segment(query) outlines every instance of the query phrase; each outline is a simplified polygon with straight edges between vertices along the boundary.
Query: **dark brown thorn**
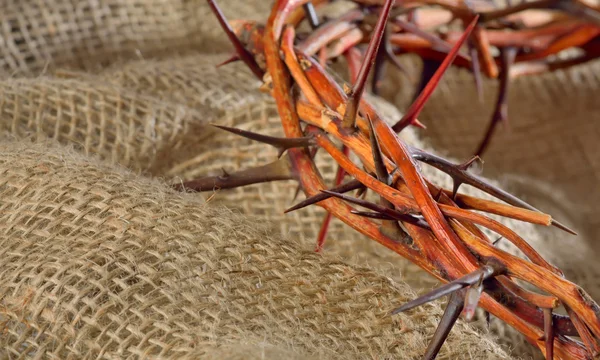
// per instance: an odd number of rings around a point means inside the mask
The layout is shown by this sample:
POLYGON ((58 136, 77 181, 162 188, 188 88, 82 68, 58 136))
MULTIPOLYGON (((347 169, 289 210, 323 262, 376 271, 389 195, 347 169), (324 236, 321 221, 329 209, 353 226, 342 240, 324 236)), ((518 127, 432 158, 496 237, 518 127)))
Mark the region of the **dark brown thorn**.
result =
POLYGON ((481 294, 483 290, 483 272, 480 276, 478 283, 471 286, 467 289, 465 296, 464 310, 465 314, 465 320, 471 321, 474 315, 475 315, 475 311, 478 305, 481 294))
POLYGON ((468 43, 468 47, 469 55, 471 59, 471 69, 474 76, 474 79, 479 101, 481 104, 483 101, 483 94, 484 96, 483 83, 481 73, 481 69, 478 52, 473 40, 469 37, 468 43))
MULTIPOLYGON (((392 21, 406 31, 424 39, 431 43, 433 49, 444 53, 448 53, 452 51, 453 46, 449 43, 445 41, 433 34, 428 32, 421 29, 416 25, 409 22, 406 22, 398 18, 396 18, 392 21)), ((461 53, 462 57, 467 57, 466 55, 461 53)))
POLYGON ((217 68, 221 67, 228 64, 241 60, 240 56, 237 54, 233 54, 231 57, 216 65, 217 68))
POLYGON ((501 236, 497 238, 492 244, 495 246, 504 238, 501 236))
POLYGON ((374 219, 387 220, 394 220, 393 218, 387 215, 377 212, 369 212, 365 211, 351 210, 351 213, 356 215, 374 219))
POLYGON ((482 156, 488 148, 497 125, 501 122, 507 122, 508 120, 507 97, 510 80, 510 67, 514 61, 517 53, 517 49, 512 47, 509 47, 501 49, 501 64, 500 85, 497 97, 497 99, 493 115, 485 135, 478 148, 475 153, 475 155, 482 156))
POLYGON ((551 225, 556 227, 564 231, 573 235, 577 235, 577 232, 573 230, 565 225, 553 219, 551 221, 551 225))
POLYGON ((435 59, 431 59, 425 58, 423 60, 422 69, 419 82, 416 88, 413 96, 412 103, 414 103, 430 81, 437 70, 440 66, 441 62, 435 59))
MULTIPOLYGON (((482 163, 481 157, 477 156, 473 156, 471 159, 462 164, 458 165, 457 164, 457 168, 464 172, 468 171, 468 170, 475 162, 479 162, 482 163)), ((452 197, 451 197, 453 201, 456 201, 456 196, 460 187, 463 183, 460 179, 461 178, 452 177, 453 181, 452 197)))
POLYGON ((470 35, 479 18, 477 14, 467 27, 465 31, 457 42, 453 47, 423 90, 404 115, 402 119, 392 127, 394 131, 399 132, 413 122, 418 116, 440 81, 446 71, 453 62, 463 44, 470 35))
MULTIPOLYGON (((388 172, 377 136, 374 130, 371 117, 367 115, 369 126, 371 146, 373 154, 373 159, 378 180, 389 186, 392 184, 393 178, 388 172)), ((398 241, 402 241, 406 238, 405 233, 400 226, 397 221, 383 221, 380 229, 383 234, 398 241)), ((390 209, 394 209, 394 205, 386 199, 380 196, 380 204, 384 207, 390 209)))
POLYGON ((443 345, 446 339, 461 313, 464 307, 463 297, 464 299, 464 290, 450 294, 444 313, 428 347, 424 356, 424 359, 429 360, 435 359, 439 351, 443 345))
POLYGON ((416 80, 412 73, 402 64, 396 56, 393 50, 391 43, 388 41, 382 45, 384 45, 385 55, 388 60, 403 74, 404 74, 413 85, 416 83, 416 80))
POLYGON ((364 199, 366 196, 368 188, 367 187, 363 187, 359 189, 358 190, 355 197, 364 199))
POLYGON ((264 73, 250 52, 245 48, 241 42, 237 37, 234 32, 215 0, 207 0, 210 7, 229 39, 232 43, 237 53, 244 62, 257 77, 261 80, 263 79, 264 73))
POLYGON ((546 353, 546 360, 553 360, 554 346, 554 333, 552 317, 552 309, 546 308, 543 309, 544 317, 544 337, 546 353))
POLYGON ((386 0, 372 35, 372 39, 369 43, 365 57, 359 73, 357 81, 354 85, 349 95, 343 120, 342 125, 344 128, 351 129, 355 128, 355 122, 359 107, 360 102, 367 78, 374 61, 380 45, 388 18, 390 10, 395 0, 386 0))
MULTIPOLYGON (((415 160, 423 162, 447 174, 453 178, 458 178, 464 183, 472 186, 509 204, 515 206, 524 208, 530 210, 539 212, 539 210, 526 202, 507 192, 488 183, 482 179, 466 171, 461 170, 456 165, 445 159, 439 156, 411 147, 410 150, 412 155, 415 160)), ((552 220, 551 225, 574 235, 578 234, 559 222, 552 220)))
POLYGON ((294 138, 287 138, 273 137, 251 132, 235 128, 211 124, 213 126, 240 136, 253 140, 271 145, 279 150, 278 157, 281 157, 285 151, 291 148, 304 147, 308 147, 315 144, 314 138, 310 137, 294 138))
POLYGON ((486 323, 488 330, 489 330, 491 323, 491 316, 489 312, 487 311, 485 311, 485 317, 486 323))
POLYGON ((216 189, 229 189, 254 184, 282 180, 290 180, 295 178, 290 169, 290 164, 288 158, 283 158, 269 164, 244 170, 223 176, 209 176, 185 182, 181 184, 174 184, 173 187, 178 190, 208 191, 212 191, 216 189))
POLYGON ((457 291, 471 285, 478 283, 483 273, 483 281, 498 274, 492 266, 486 265, 460 278, 439 287, 430 292, 407 303, 392 311, 392 314, 395 314, 406 311, 431 301, 433 301, 441 297, 457 291))
POLYGON ((343 194, 327 190, 321 190, 322 192, 331 196, 339 198, 346 201, 366 208, 389 216, 393 218, 398 221, 406 222, 425 229, 430 229, 429 225, 422 219, 413 216, 408 214, 403 213, 397 210, 389 208, 360 199, 351 197, 343 194))
POLYGON ((311 1, 308 1, 307 3, 303 5, 303 9, 310 25, 313 30, 314 30, 319 27, 320 23, 318 16, 313 5, 311 1))
MULTIPOLYGON (((330 198, 332 196, 325 193, 320 193, 308 198, 284 211, 284 213, 292 212, 330 198)), ((352 180, 348 182, 339 186, 335 187, 330 190, 338 193, 343 193, 358 189, 365 186, 357 180, 352 180)))
POLYGON ((376 173, 378 180, 389 186, 391 183, 392 179, 390 175, 387 170, 381 149, 379 143, 377 136, 374 130, 372 120, 368 114, 367 118, 369 125, 370 139, 376 173))
POLYGON ((383 46, 379 46, 375 58, 373 74, 371 86, 371 90, 374 95, 379 95, 379 91, 382 81, 383 76, 385 72, 386 58, 386 46, 389 42, 389 32, 387 28, 383 30, 382 39, 383 46))
POLYGON ((222 167, 221 169, 222 173, 222 177, 225 178, 227 178, 231 175, 222 167))

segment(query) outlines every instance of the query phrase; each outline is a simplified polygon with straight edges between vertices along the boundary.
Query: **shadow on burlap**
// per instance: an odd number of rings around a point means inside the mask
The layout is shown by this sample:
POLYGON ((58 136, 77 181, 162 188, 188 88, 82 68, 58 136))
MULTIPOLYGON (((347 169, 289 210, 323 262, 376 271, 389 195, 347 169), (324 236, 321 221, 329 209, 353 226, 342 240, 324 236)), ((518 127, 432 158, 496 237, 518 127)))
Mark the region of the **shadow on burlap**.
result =
MULTIPOLYGON (((60 233, 60 244, 80 244, 80 252, 65 252, 66 245, 46 265, 50 270, 25 266, 18 286, 12 279, 9 288, 33 294, 29 278, 35 278, 40 301, 31 302, 26 295, 8 297, 13 321, 38 319, 38 327, 21 334, 33 349, 40 346, 25 335, 38 336, 37 331, 66 331, 65 351, 101 351, 101 345, 90 345, 90 339, 107 339, 107 350, 116 342, 127 348, 167 349, 156 344, 170 337, 192 341, 202 353, 229 351, 221 346, 242 343, 261 354, 281 351, 303 356, 384 357, 389 354, 419 357, 439 315, 439 303, 409 314, 412 321, 426 320, 413 350, 396 320, 363 314, 366 306, 374 314, 384 314, 385 302, 397 304, 415 296, 412 292, 396 293, 378 288, 382 275, 421 292, 437 283, 412 264, 333 220, 324 257, 310 254, 324 214, 317 206, 283 216, 283 211, 292 204, 295 182, 280 182, 202 195, 177 195, 147 179, 128 174, 119 188, 111 179, 124 173, 117 166, 126 167, 143 176, 170 182, 264 164, 276 158, 274 149, 205 126, 211 122, 272 135, 281 135, 276 107, 269 97, 257 91, 259 84, 242 65, 229 65, 216 71, 214 66, 228 56, 202 54, 230 49, 203 1, 136 1, 125 7, 119 1, 79 1, 44 10, 34 1, 9 2, 5 7, 4 19, 20 18, 21 23, 36 22, 35 31, 15 26, 2 35, 8 44, 1 71, 10 75, 0 82, 0 130, 14 139, 56 140, 87 156, 98 156, 112 167, 103 168, 88 158, 37 149, 33 156, 55 165, 63 157, 88 171, 85 181, 61 168, 60 176, 49 177, 69 186, 53 197, 26 187, 26 170, 12 180, 19 190, 3 184, 14 199, 33 197, 25 217, 10 216, 4 233, 33 234, 51 246, 50 232, 36 228, 36 218, 49 229, 62 228, 61 218, 70 223, 60 233), (279 265, 301 280, 316 268, 331 266, 330 256, 339 257, 364 278, 361 296, 343 295, 354 291, 331 285, 331 298, 345 325, 319 335, 331 315, 311 304, 331 278, 320 280, 318 270, 308 285, 310 297, 296 309, 324 312, 319 320, 298 316, 283 299, 297 293, 297 286, 277 284, 256 296, 246 295, 254 283, 237 278, 246 274, 234 254, 255 254, 249 243, 271 248, 272 268, 260 262, 249 276, 255 279, 267 270, 280 274, 279 265), (130 242, 157 245, 173 236, 185 237, 185 247, 204 249, 201 261, 216 266, 216 276, 229 276, 237 285, 223 283, 208 290, 219 293, 200 305, 192 302, 210 287, 202 283, 190 283, 181 272, 174 274, 170 284, 190 286, 188 295, 146 307, 139 298, 158 291, 168 298, 169 294, 155 277, 171 247, 165 253, 141 250, 130 256, 120 245, 124 235, 133 236, 130 242), (108 255, 120 260, 100 264, 119 268, 112 284, 101 282, 99 292, 122 306, 106 312, 95 291, 84 289, 69 300, 63 313, 56 294, 68 288, 75 295, 85 283, 68 281, 82 272, 67 265, 70 258, 92 267, 94 259, 87 258, 86 246, 100 246, 106 238, 108 255), (227 216, 229 223, 269 223, 276 235, 241 226, 228 234, 224 224, 199 222, 192 232, 176 224, 163 231, 146 222, 162 216, 189 224, 208 213, 213 218, 222 213, 221 206, 253 218, 247 221, 240 214, 227 216), (142 208, 118 205, 115 215, 138 214, 140 227, 152 233, 130 232, 132 219, 113 219, 110 205, 122 198, 136 200, 141 195, 142 208), (146 323, 168 309, 181 308, 184 300, 200 308, 165 317, 156 330, 146 323), (125 301, 119 289, 139 272, 151 280, 151 285, 127 288, 125 301), (99 183, 100 200, 84 201, 94 190, 79 188, 76 183, 99 183), (58 277, 66 285, 44 293, 43 285, 58 277), (125 317, 132 320, 131 330, 111 327, 125 317), (315 261, 309 271, 297 263, 306 255, 315 261), (237 328, 247 319, 256 317, 261 326, 237 328), (91 312, 108 318, 109 325, 96 324, 91 312), (301 345, 288 339, 312 330, 301 345), (71 327, 61 328, 53 322, 59 314, 71 327), (356 327, 365 330, 349 340, 347 332, 356 327), (275 249, 283 249, 284 262, 295 265, 281 265, 275 249), (30 314, 13 310, 23 300, 30 314), (33 203, 42 198, 51 206, 40 208, 33 203), (70 198, 70 191, 80 191, 81 198, 70 198), (30 16, 24 20, 15 14, 22 10, 30 16), (74 325, 93 326, 85 333, 74 325), (141 194, 132 191, 141 187, 152 189, 141 194), (204 196, 210 199, 208 206, 199 203, 204 196), (239 301, 233 305, 224 302, 232 297, 239 301), (314 344, 321 335, 329 340, 314 344), (183 200, 186 210, 176 209, 183 200), (376 304, 377 295, 387 299, 376 304), (63 13, 76 13, 66 19, 63 13)), ((540 228, 503 219, 547 258, 565 270, 567 277, 582 285, 596 299, 600 298, 596 269, 580 267, 593 254, 585 237, 573 238, 553 230, 541 233, 540 228)), ((502 358, 507 356, 463 324, 453 334, 443 356, 452 357, 452 351, 469 352, 472 358, 502 358)), ((491 326, 501 343, 515 349, 515 354, 529 356, 530 346, 495 319, 491 326)), ((5 237, 27 265, 36 259, 34 243, 29 238, 5 237)), ((194 248, 175 259, 197 278, 203 277, 194 248)), ((331 184, 336 168, 322 153, 317 158, 319 168, 331 184)), ((377 100, 389 121, 399 118, 396 108, 377 100)), ((447 186, 450 180, 424 166, 427 177, 447 186)), ((240 7, 241 15, 261 19, 248 3, 240 7)), ((402 135, 413 145, 425 146, 411 130, 402 135)), ((232 2, 219 2, 230 17, 232 2)), ((538 196, 526 199, 546 210, 538 196)), ((529 194, 522 188, 511 186, 521 196, 529 194)), ((444 84, 453 82, 461 74, 447 77, 444 84)), ((400 105, 407 98, 398 96, 393 100, 400 105)), ((487 162, 486 175, 496 168, 487 162)), ((96 270, 101 278, 109 267, 96 270)), ((8 199, 2 204, 15 211, 8 199)), ((570 212, 565 207, 557 216, 570 212)), ((49 347, 38 351, 59 351, 49 347)))

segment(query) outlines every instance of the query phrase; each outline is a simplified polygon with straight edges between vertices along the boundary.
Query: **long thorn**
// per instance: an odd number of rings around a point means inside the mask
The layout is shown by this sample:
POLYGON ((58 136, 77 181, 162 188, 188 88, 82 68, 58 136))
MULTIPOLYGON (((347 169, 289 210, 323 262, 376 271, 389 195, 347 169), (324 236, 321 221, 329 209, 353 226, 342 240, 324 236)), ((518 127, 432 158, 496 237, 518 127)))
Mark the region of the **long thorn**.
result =
POLYGON ((429 360, 435 359, 438 353, 446 339, 461 313, 464 306, 463 298, 464 294, 463 290, 452 294, 449 299, 444 313, 428 347, 424 356, 424 359, 429 360))
POLYGON ((480 279, 483 274, 483 281, 493 276, 497 275, 497 271, 492 266, 486 265, 460 278, 439 287, 430 292, 401 306, 393 311, 392 314, 395 314, 406 311, 449 294, 455 292, 468 286, 476 284, 480 279))
POLYGON ((269 164, 244 170, 230 174, 224 174, 224 176, 209 176, 190 181, 185 182, 181 184, 174 184, 173 187, 178 190, 211 191, 218 189, 229 189, 254 184, 282 180, 290 180, 295 178, 290 169, 290 164, 288 158, 283 158, 269 164))
POLYGON ((544 337, 546 353, 546 360, 553 360, 554 346, 554 334, 552 316, 552 309, 545 308, 543 309, 544 317, 544 337))
POLYGON ((268 144, 279 149, 278 158, 287 150, 291 148, 304 147, 308 147, 315 144, 314 138, 310 137, 294 138, 288 138, 272 137, 240 129, 212 124, 211 125, 218 128, 243 137, 260 142, 268 144))
POLYGON ((240 56, 237 54, 233 54, 232 56, 220 63, 215 66, 218 68, 234 62, 241 60, 240 56))
POLYGON ((424 89, 406 112, 401 120, 392 127, 394 131, 399 132, 413 122, 418 116, 429 98, 439 83, 445 72, 456 57, 461 47, 469 36, 476 24, 479 16, 476 16, 466 29, 464 33, 453 47, 424 89))
MULTIPOLYGON (((324 193, 320 193, 308 198, 284 211, 284 213, 292 212, 319 202, 327 199, 333 196, 324 193)), ((331 191, 338 193, 343 193, 362 188, 365 186, 357 180, 353 180, 336 187, 332 188, 331 191)))
POLYGON ((378 212, 371 212, 363 211, 351 210, 351 213, 356 215, 374 219, 385 220, 395 220, 392 217, 378 212))
POLYGON ((379 91, 385 71, 386 59, 386 47, 389 42, 389 33, 388 29, 385 29, 382 35, 382 40, 383 46, 379 46, 376 54, 374 66, 374 72, 371 85, 371 90, 374 95, 379 95, 379 91))
POLYGON ((310 1, 303 5, 303 8, 310 25, 313 30, 319 27, 320 23, 318 16, 313 5, 311 1, 310 1))
POLYGON ((516 48, 509 47, 501 50, 501 67, 500 86, 494 111, 491 121, 484 137, 474 155, 482 156, 488 148, 495 130, 499 123, 508 121, 507 97, 510 80, 510 67, 514 61, 516 56, 517 50, 516 48))
MULTIPOLYGON (((486 182, 486 181, 466 171, 461 170, 458 166, 439 156, 415 148, 411 148, 411 153, 414 159, 430 165, 454 178, 458 179, 464 183, 472 186, 511 205, 524 208, 533 211, 539 212, 539 210, 526 202, 507 192, 486 182)), ((559 222, 552 220, 551 225, 574 235, 578 234, 559 222)))
POLYGON ((244 62, 257 77, 262 80, 264 73, 252 55, 243 45, 239 39, 238 39, 215 0, 207 0, 210 7, 231 42, 234 46, 236 51, 240 57, 244 62))
POLYGON ((355 198, 339 193, 327 190, 322 190, 322 192, 331 196, 336 197, 349 202, 369 209, 391 217, 398 221, 403 221, 425 229, 430 229, 430 226, 423 220, 414 216, 397 211, 399 210, 392 209, 379 205, 361 199, 355 198))
POLYGON ((395 0, 386 0, 372 35, 372 38, 368 46, 364 61, 361 67, 357 81, 354 85, 349 95, 342 124, 343 128, 352 129, 355 127, 356 115, 357 117, 360 102, 367 78, 381 42, 385 28, 389 15, 390 10, 395 0))

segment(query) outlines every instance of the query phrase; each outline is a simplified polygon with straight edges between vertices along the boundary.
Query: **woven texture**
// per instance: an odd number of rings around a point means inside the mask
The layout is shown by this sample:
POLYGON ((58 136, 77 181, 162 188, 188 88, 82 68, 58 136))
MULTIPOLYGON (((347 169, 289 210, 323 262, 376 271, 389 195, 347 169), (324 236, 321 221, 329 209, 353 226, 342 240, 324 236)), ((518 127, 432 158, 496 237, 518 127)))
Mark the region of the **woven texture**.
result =
MULTIPOLYGON (((274 101, 257 90, 260 84, 244 66, 235 63, 215 70, 215 65, 228 57, 231 48, 203 0, 157 0, 115 1, 67 0, 47 2, 16 0, 1 4, 2 32, 0 98, 0 132, 18 143, 5 144, 2 153, 2 203, 4 254, 15 256, 0 277, 0 305, 8 311, 9 344, 26 344, 9 353, 64 357, 68 354, 112 357, 119 345, 132 354, 152 353, 170 357, 240 357, 234 347, 247 346, 249 356, 286 357, 384 357, 391 354, 419 358, 439 316, 439 302, 400 320, 380 316, 392 306, 415 296, 404 283, 420 293, 437 283, 415 266, 334 220, 328 235, 324 258, 310 253, 325 212, 315 206, 285 215, 297 185, 292 181, 264 184, 210 194, 176 195, 149 178, 170 182, 265 164, 276 159, 276 150, 206 126, 211 122, 270 135, 282 135, 274 101), (20 158, 17 150, 51 139, 75 149, 35 147, 20 158), (355 275, 352 286, 335 282, 346 270, 355 275), (250 295, 265 276, 271 276, 265 291, 250 295), (412 320, 418 330, 403 332, 403 322, 412 320), (335 310, 327 313, 320 291, 335 310), (268 223, 270 230, 251 228, 257 223, 268 223), (400 284, 400 291, 380 274, 400 284), (239 223, 231 232, 226 226, 239 223)), ((510 101, 512 131, 500 135, 486 160, 485 176, 501 177, 502 186, 578 229, 588 229, 578 237, 502 219, 596 299, 600 299, 599 269, 593 266, 594 232, 594 185, 599 173, 594 151, 592 118, 598 109, 593 96, 598 63, 565 72, 516 81, 510 101), (581 105, 581 110, 569 111, 549 95, 560 90, 562 102, 581 105), (563 133, 577 146, 561 147, 563 133), (573 119, 573 128, 558 115, 567 112, 573 119), (561 155, 551 156, 544 149, 561 149, 561 155)), ((429 127, 423 143, 412 130, 402 134, 409 143, 462 158, 472 151, 486 123, 495 87, 487 82, 485 104, 472 110, 474 96, 459 97, 455 94, 474 94, 472 80, 455 70, 446 76, 421 118, 429 127)), ((467 353, 473 358, 501 358, 508 356, 466 325, 459 325, 443 355, 450 358, 467 353)), ((243 17, 264 21, 271 2, 218 1, 229 18, 243 17)), ((533 350, 509 328, 492 318, 492 333, 519 356, 530 357, 533 350)), ((403 109, 412 92, 393 71, 384 85, 384 96, 403 109)), ((321 153, 316 160, 326 179, 332 183, 336 165, 321 153)), ((400 118, 396 108, 374 98, 390 122, 400 118)), ((424 166, 427 177, 447 187, 450 179, 424 166)), ((418 71, 418 63, 408 58, 407 65, 418 71)))
MULTIPOLYGON (((176 193, 165 185, 100 163, 64 148, 9 142, 0 145, 1 238, 0 319, 3 325, 0 354, 7 356, 33 355, 46 358, 108 358, 136 356, 159 356, 163 358, 201 358, 205 350, 219 358, 233 342, 261 347, 275 358, 291 351, 297 356, 306 353, 319 358, 391 357, 419 358, 442 310, 438 305, 428 305, 408 314, 391 318, 389 310, 415 296, 406 284, 399 284, 366 268, 352 267, 338 260, 301 249, 298 243, 272 235, 268 228, 256 225, 256 219, 241 217, 222 207, 209 205, 197 196, 176 193)), ((468 350, 474 359, 503 358, 507 356, 493 342, 463 324, 458 326, 440 358, 455 358, 468 350)))

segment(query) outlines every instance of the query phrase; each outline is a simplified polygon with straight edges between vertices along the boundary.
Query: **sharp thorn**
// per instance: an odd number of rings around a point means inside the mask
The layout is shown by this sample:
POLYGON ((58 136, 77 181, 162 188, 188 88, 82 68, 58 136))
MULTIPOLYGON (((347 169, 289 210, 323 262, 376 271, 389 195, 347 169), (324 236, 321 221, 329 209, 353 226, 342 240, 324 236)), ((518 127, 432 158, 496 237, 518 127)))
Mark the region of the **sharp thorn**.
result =
POLYGON ((547 308, 543 309, 544 317, 544 336, 546 355, 546 360, 553 360, 554 346, 554 334, 552 314, 552 309, 547 308))
POLYGON ((441 297, 455 292, 466 287, 477 283, 483 274, 483 281, 493 276, 497 275, 493 267, 486 265, 481 268, 474 271, 460 278, 441 286, 426 294, 403 305, 391 312, 395 314, 406 311, 431 301, 433 301, 441 297))
POLYGON ((385 220, 394 220, 393 218, 387 215, 381 213, 375 212, 360 211, 356 210, 351 210, 351 213, 360 216, 374 219, 385 220))
POLYGON ((487 311, 485 311, 485 317, 487 329, 489 330, 491 325, 491 316, 489 312, 487 311))
POLYGON ((474 79, 479 102, 483 104, 483 83, 481 73, 481 68, 477 49, 474 44, 471 38, 469 38, 468 43, 468 47, 469 53, 471 60, 471 69, 474 76, 474 79))
POLYGON ((237 54, 235 54, 231 56, 231 57, 216 65, 217 68, 219 68, 225 65, 241 60, 240 56, 237 54))
POLYGON ((367 193, 367 187, 363 187, 359 189, 358 190, 356 194, 356 197, 364 199, 367 193))
POLYGON ((211 125, 228 132, 256 141, 270 145, 279 149, 278 157, 281 157, 285 151, 291 148, 304 147, 308 147, 315 144, 314 138, 310 137, 292 138, 285 138, 273 137, 251 132, 235 128, 212 124, 211 125))
POLYGON ((324 244, 331 220, 332 216, 331 213, 328 212, 325 216, 318 235, 315 250, 317 253, 322 251, 324 244))
POLYGON ((384 206, 379 205, 360 199, 355 198, 342 194, 331 191, 325 190, 320 190, 324 193, 341 199, 349 202, 366 208, 383 214, 388 215, 398 221, 403 221, 426 229, 430 229, 429 225, 423 220, 419 218, 400 212, 397 210, 388 208, 384 206))
POLYGON ((497 246, 497 244, 504 238, 501 236, 497 238, 492 244, 495 246, 497 246))
POLYGON ((408 71, 408 70, 399 60, 394 53, 391 43, 389 41, 386 43, 384 43, 385 49, 385 54, 387 59, 403 74, 407 77, 410 83, 415 84, 416 80, 412 73, 408 71))
MULTIPOLYGON (((292 212, 319 202, 327 199, 331 197, 331 195, 322 192, 306 199, 299 203, 291 207, 284 211, 284 213, 292 212)), ((363 184, 356 180, 352 180, 337 187, 332 188, 331 190, 337 193, 342 193, 350 191, 364 187, 363 184)))
POLYGON ((553 219, 551 221, 551 225, 560 229, 564 231, 573 235, 578 235, 577 232, 571 229, 565 225, 553 219))
POLYGON ((462 184, 462 182, 456 179, 453 179, 453 184, 452 197, 451 197, 453 201, 456 201, 456 196, 460 187, 462 184))
POLYGON ((379 91, 385 71, 386 59, 386 46, 389 42, 389 34, 388 29, 384 29, 382 36, 382 40, 383 46, 379 46, 375 59, 371 88, 374 95, 379 95, 379 91))
POLYGON ((489 146, 493 135, 497 126, 500 122, 507 122, 508 119, 507 98, 510 80, 510 68, 514 61, 517 53, 517 49, 512 47, 511 47, 501 49, 501 71, 499 80, 500 84, 495 107, 491 120, 484 136, 475 153, 475 155, 482 157, 489 146))
POLYGON ((392 179, 390 175, 387 170, 376 133, 375 133, 372 121, 369 115, 367 115, 367 119, 369 124, 370 137, 371 147, 372 147, 373 159, 378 180, 389 186, 391 183, 392 179))
POLYGON ((459 169, 466 171, 475 163, 479 163, 483 164, 483 160, 477 155, 475 155, 472 157, 467 161, 462 164, 458 165, 459 169))
POLYGON ((483 274, 481 274, 480 278, 477 284, 470 286, 467 290, 465 296, 465 304, 464 306, 465 318, 467 321, 471 321, 474 315, 479 302, 480 297, 483 290, 483 274))
POLYGON ((229 177, 231 175, 223 168, 221 168, 222 172, 222 176, 220 177, 224 178, 224 179, 229 177))
POLYGON ((450 51, 423 90, 404 115, 402 119, 392 127, 394 131, 399 132, 407 126, 412 123, 415 118, 417 118, 429 98, 438 85, 445 72, 453 62, 463 44, 470 35, 480 16, 476 15, 460 38, 450 51))
POLYGON ((215 0, 208 0, 208 4, 215 15, 221 26, 230 40, 234 46, 237 53, 244 62, 257 77, 262 80, 264 75, 264 71, 260 67, 252 55, 243 45, 239 39, 234 32, 215 0))
POLYGON ((314 6, 311 1, 308 1, 307 3, 303 5, 303 8, 309 23, 312 29, 314 30, 319 27, 320 23, 318 16, 314 7, 314 6))
POLYGON ((382 9, 368 46, 364 61, 360 70, 357 81, 354 85, 347 102, 342 125, 344 128, 351 129, 355 129, 355 123, 359 108, 360 101, 364 90, 366 81, 381 42, 391 8, 395 0, 386 0, 382 9))
POLYGON ((423 358, 429 360, 434 360, 442 346, 461 313, 464 307, 463 303, 464 291, 460 291, 452 294, 449 299, 443 315, 423 358))
POLYGON ((209 176, 182 183, 174 184, 173 187, 178 190, 211 191, 215 189, 228 189, 260 183, 282 180, 290 180, 295 178, 290 169, 290 165, 287 158, 283 158, 269 164, 244 170, 230 174, 226 172, 221 176, 209 176))

